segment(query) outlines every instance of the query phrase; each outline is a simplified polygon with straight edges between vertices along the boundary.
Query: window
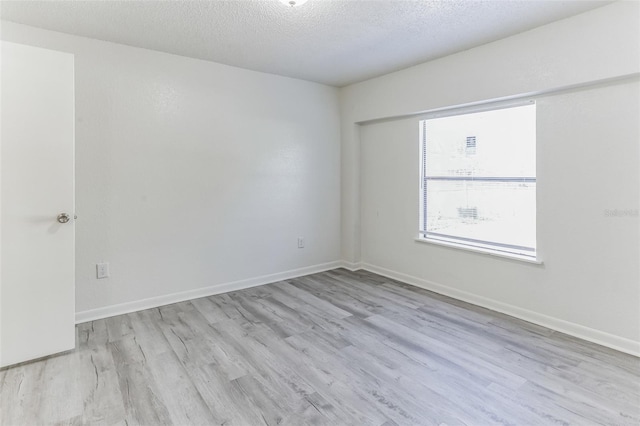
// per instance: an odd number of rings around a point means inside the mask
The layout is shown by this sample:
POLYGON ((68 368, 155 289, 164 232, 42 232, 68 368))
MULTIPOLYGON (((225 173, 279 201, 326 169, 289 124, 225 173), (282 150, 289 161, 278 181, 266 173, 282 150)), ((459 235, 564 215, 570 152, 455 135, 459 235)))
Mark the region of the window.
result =
POLYGON ((421 154, 420 239, 514 256, 536 259, 536 105, 532 102, 527 104, 450 116, 424 119, 420 123, 421 154))
POLYGON ((475 136, 471 136, 466 138, 466 154, 469 155, 474 155, 476 152, 476 138, 475 136))

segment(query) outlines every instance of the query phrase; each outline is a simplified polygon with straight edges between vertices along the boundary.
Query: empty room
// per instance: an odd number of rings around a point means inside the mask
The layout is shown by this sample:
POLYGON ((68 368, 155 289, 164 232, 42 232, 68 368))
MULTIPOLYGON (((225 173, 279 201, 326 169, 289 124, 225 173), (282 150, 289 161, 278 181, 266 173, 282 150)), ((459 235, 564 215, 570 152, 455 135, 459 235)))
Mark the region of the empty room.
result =
POLYGON ((0 426, 72 425, 296 425, 469 425, 640 425, 640 0, 245 0, 161 1, 1 0, 0 11, 0 426))

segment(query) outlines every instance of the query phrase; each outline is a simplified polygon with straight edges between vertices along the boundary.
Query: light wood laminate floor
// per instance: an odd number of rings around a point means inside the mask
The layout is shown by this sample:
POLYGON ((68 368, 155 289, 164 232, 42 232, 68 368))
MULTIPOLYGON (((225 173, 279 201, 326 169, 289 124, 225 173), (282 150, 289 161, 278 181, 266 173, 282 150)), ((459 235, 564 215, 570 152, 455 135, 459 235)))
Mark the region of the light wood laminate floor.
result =
POLYGON ((0 371, 0 424, 7 425, 69 424, 142 425, 397 425, 491 425, 640 425, 640 359, 367 272, 350 272, 340 269, 287 281, 90 322, 77 326, 77 351, 0 371))

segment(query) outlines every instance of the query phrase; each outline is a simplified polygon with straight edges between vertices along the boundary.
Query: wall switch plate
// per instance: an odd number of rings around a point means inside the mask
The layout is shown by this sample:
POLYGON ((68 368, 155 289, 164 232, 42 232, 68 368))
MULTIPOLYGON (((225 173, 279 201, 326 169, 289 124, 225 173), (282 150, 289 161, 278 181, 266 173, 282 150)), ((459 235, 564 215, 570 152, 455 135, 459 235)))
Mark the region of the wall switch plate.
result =
POLYGON ((97 278, 99 279, 108 278, 109 276, 109 263, 98 263, 96 266, 97 278))
POLYGON ((298 248, 304 248, 305 244, 304 237, 298 237, 298 248))

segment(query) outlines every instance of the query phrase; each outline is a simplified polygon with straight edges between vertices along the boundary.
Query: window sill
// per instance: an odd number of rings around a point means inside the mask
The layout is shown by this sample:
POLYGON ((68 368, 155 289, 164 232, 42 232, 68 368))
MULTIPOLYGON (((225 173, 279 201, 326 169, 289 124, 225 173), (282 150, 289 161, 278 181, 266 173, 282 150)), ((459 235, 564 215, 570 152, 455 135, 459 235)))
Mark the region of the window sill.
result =
POLYGON ((542 260, 521 255, 502 252, 484 248, 468 246, 451 242, 428 239, 421 237, 416 237, 414 241, 421 243, 430 244, 452 248, 488 255, 528 263, 539 265, 543 264, 542 260))

